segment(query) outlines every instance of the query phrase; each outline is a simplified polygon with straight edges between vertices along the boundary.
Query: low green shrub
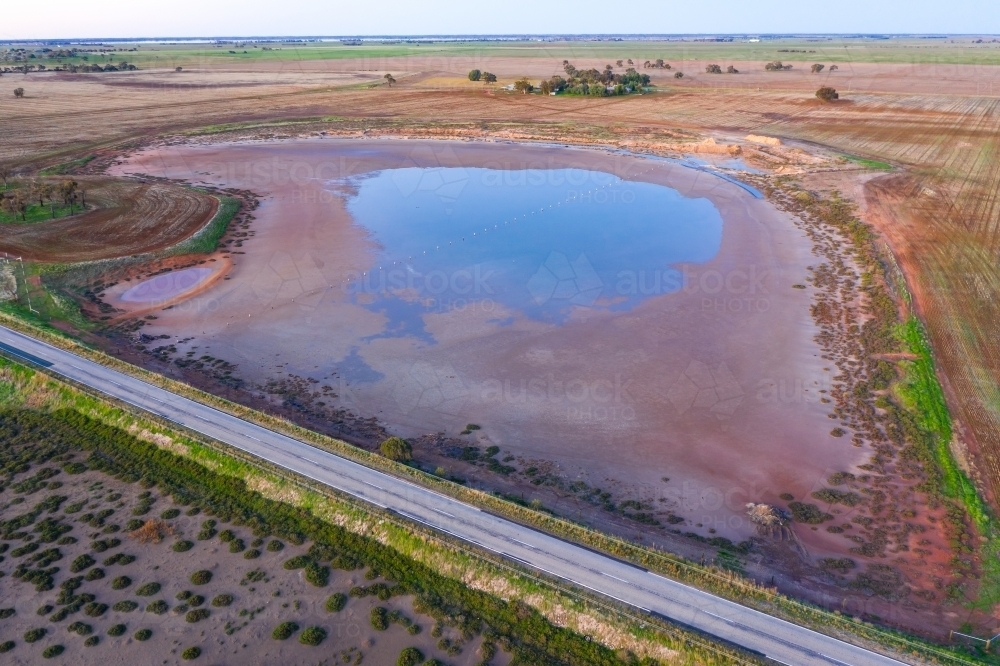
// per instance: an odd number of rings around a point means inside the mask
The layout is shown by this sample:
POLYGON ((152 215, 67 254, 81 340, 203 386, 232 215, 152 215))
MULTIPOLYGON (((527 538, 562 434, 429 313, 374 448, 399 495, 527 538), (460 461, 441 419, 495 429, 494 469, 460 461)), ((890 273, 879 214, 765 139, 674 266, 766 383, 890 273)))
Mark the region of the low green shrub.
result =
POLYGON ((279 552, 285 548, 284 543, 279 540, 275 539, 270 541, 267 545, 267 550, 270 552, 279 552))
POLYGON ((33 643, 44 638, 47 633, 47 629, 43 628, 33 628, 26 631, 23 636, 26 643, 33 643))
POLYGON ((142 642, 148 640, 152 635, 152 630, 144 628, 135 632, 133 636, 136 640, 142 642))
POLYGON ((172 547, 172 551, 180 553, 189 551, 194 545, 193 541, 185 540, 181 540, 174 543, 172 547))
POLYGON ((303 630, 299 638, 299 642, 305 645, 314 646, 318 646, 327 636, 327 632, 323 629, 316 626, 312 626, 303 630))
POLYGON ((416 648, 412 647, 408 647, 401 651, 396 663, 397 666, 416 666, 424 662, 424 656, 422 652, 416 648))
POLYGON ((112 580, 111 587, 114 590, 120 590, 124 589, 128 587, 132 584, 132 580, 127 576, 123 575, 115 578, 112 580))
POLYGON ((176 508, 171 508, 162 512, 160 516, 162 519, 167 520, 173 519, 179 516, 181 512, 176 508))
POLYGON ((127 630, 127 626, 124 624, 117 624, 110 627, 107 632, 108 636, 116 637, 124 635, 127 630))
POLYGON ((137 602, 130 600, 123 600, 113 604, 112 609, 116 612, 132 612, 140 606, 137 602))
MULTIPOLYGON (((16 612, 14 608, 6 608, 4 609, 0 609, 0 619, 7 619, 14 616, 16 612)), ((43 615, 47 613, 42 613, 43 615)))
POLYGON ((140 587, 135 590, 135 593, 140 596, 151 596, 159 592, 161 588, 160 582, 150 582, 140 586, 140 587))
POLYGON ((125 530, 130 532, 138 529, 144 525, 145 521, 138 519, 130 519, 125 526, 125 530))
POLYGON ((86 639, 83 644, 86 647, 93 647, 99 644, 100 640, 99 636, 94 635, 86 639))
POLYGON ((169 609, 169 605, 163 600, 157 600, 147 605, 145 609, 147 612, 159 615, 165 614, 169 609))
POLYGON ((70 566, 70 571, 73 573, 78 573, 97 563, 96 560, 88 554, 83 554, 74 559, 70 566))
POLYGON ((58 656, 62 654, 65 649, 63 645, 59 644, 55 645, 52 645, 45 648, 42 653, 43 658, 50 659, 58 656))
POLYGON ((91 625, 78 621, 72 623, 67 627, 67 631, 83 636, 89 635, 93 633, 93 629, 91 625))
POLYGON ((181 655, 182 659, 187 660, 192 660, 198 658, 201 654, 201 648, 196 646, 192 646, 184 650, 181 655))
POLYGON ((348 599, 347 595, 343 593, 335 593, 328 598, 325 603, 325 607, 327 611, 332 613, 339 612, 345 607, 348 599))
POLYGON ((295 622, 283 622, 274 629, 272 633, 272 638, 279 640, 285 640, 291 637, 300 628, 295 622))
POLYGON ((386 608, 382 607, 373 607, 370 612, 370 622, 373 628, 379 631, 383 631, 387 630, 389 626, 388 613, 386 608))
POLYGON ((9 640, 4 642, 0 643, 0 654, 8 652, 12 650, 16 647, 16 642, 9 640))
POLYGON ((218 608, 230 606, 234 600, 233 595, 229 594, 221 594, 214 597, 211 602, 211 605, 218 608))
POLYGON ((205 596, 192 594, 187 600, 188 605, 192 607, 197 607, 201 605, 205 602, 205 596))
POLYGON ((244 554, 244 558, 248 560, 256 559, 261 556, 261 551, 257 549, 249 549, 244 554))
POLYGON ((90 602, 84 608, 84 613, 90 617, 99 617, 108 611, 108 605, 103 603, 95 602, 90 602))
POLYGON ((207 570, 200 570, 193 573, 190 578, 190 582, 195 585, 204 585, 209 583, 212 579, 212 572, 207 570))
POLYGON ((210 610, 206 608, 199 608, 188 612, 185 616, 185 621, 189 623, 195 623, 208 618, 211 614, 210 610))
POLYGON ((94 581, 105 578, 105 574, 104 570, 98 567, 94 567, 88 571, 85 577, 87 581, 94 581))

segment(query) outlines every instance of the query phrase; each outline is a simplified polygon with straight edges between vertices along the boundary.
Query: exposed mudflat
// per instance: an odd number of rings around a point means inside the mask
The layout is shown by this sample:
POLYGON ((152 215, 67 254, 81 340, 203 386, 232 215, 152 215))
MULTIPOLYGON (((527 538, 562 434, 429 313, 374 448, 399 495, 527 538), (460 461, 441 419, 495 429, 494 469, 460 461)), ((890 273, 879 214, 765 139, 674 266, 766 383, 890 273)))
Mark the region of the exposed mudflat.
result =
MULTIPOLYGON (((234 265, 226 278, 184 303, 160 312, 142 330, 147 334, 193 339, 176 345, 178 357, 212 357, 236 366, 234 374, 261 387, 295 377, 327 387, 330 402, 379 419, 393 432, 412 437, 431 432, 457 436, 469 423, 482 426, 465 439, 524 459, 552 461, 554 474, 600 487, 622 483, 650 502, 652 511, 668 511, 687 520, 691 529, 742 539, 754 532, 744 516, 746 502, 777 502, 780 492, 805 498, 833 472, 852 470, 865 456, 847 440, 829 436, 832 424, 821 401, 834 369, 821 358, 810 313, 811 291, 802 288, 814 259, 807 239, 787 215, 726 180, 676 164, 594 150, 459 142, 319 140, 167 147, 142 151, 111 170, 116 174, 139 173, 252 190, 262 197, 253 227, 256 235, 231 256, 234 265), (489 168, 513 175, 525 169, 587 169, 631 181, 669 186, 688 199, 705 198, 725 220, 717 253, 706 262, 661 266, 683 273, 683 288, 673 291, 647 286, 653 292, 625 312, 600 301, 571 306, 577 291, 566 293, 566 320, 556 323, 532 318, 494 298, 416 293, 411 300, 426 335, 386 334, 393 313, 373 311, 348 285, 371 269, 385 248, 346 211, 354 191, 348 179, 387 169, 416 167, 489 168)), ((570 237, 546 249, 574 260, 570 237)))

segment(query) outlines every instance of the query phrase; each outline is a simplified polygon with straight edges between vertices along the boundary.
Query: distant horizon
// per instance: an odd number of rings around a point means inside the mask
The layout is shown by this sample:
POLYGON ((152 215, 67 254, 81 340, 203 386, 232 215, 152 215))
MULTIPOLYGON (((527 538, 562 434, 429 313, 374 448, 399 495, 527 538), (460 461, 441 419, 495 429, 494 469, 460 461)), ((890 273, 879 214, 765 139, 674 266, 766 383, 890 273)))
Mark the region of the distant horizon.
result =
POLYGON ((854 32, 832 33, 790 32, 767 33, 763 32, 692 32, 688 33, 512 33, 354 34, 281 35, 275 34, 160 36, 155 35, 118 37, 40 37, 0 39, 0 44, 65 42, 95 43, 104 42, 131 43, 139 42, 160 43, 207 43, 223 41, 298 42, 380 41, 562 41, 682 41, 693 38, 742 39, 765 39, 770 40, 808 38, 879 40, 907 38, 923 39, 976 38, 1000 38, 1000 33, 980 33, 854 32))

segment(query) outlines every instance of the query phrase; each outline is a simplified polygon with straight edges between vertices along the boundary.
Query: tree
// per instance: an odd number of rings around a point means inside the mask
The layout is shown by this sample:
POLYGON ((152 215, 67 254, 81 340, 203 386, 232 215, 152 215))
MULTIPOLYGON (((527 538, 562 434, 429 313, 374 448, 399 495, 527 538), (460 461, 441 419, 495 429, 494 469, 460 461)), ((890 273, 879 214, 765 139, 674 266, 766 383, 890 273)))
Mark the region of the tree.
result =
POLYGON ((830 73, 831 72, 838 70, 840 68, 836 65, 831 65, 829 69, 830 73))
POLYGON ((617 60, 616 63, 617 67, 622 67, 623 65, 623 60, 617 60))
POLYGON ((77 192, 78 188, 78 182, 69 179, 64 181, 58 186, 58 190, 60 197, 64 203, 72 208, 76 201, 78 196, 77 192))
POLYGON ((679 71, 678 71, 674 74, 674 78, 676 79, 680 79, 684 77, 683 72, 679 71))
POLYGON ((6 192, 8 185, 8 179, 12 176, 12 171, 10 167, 6 165, 0 165, 0 176, 4 183, 4 189, 6 192))
POLYGON ((23 98, 24 96, 24 90, 22 87, 18 87, 13 90, 15 98, 23 98))
POLYGON ((497 83, 497 78, 495 74, 488 72, 483 72, 482 78, 485 83, 497 83))
POLYGON ((385 457, 398 462, 405 462, 412 459, 412 446, 405 440, 399 437, 390 437, 383 441, 380 446, 380 451, 385 457))
POLYGON ((733 66, 731 65, 727 67, 727 73, 733 74, 737 74, 740 72, 733 66))
POLYGON ((396 80, 390 73, 386 73, 383 78, 385 79, 386 83, 390 88, 392 84, 396 82, 396 80))
POLYGON ((472 69, 468 74, 468 79, 475 82, 480 80, 482 75, 481 71, 478 69, 472 69))
POLYGON ((44 206, 44 200, 50 198, 52 193, 52 185, 45 182, 33 182, 30 189, 31 197, 33 199, 37 199, 39 207, 44 206))
POLYGON ((819 73, 824 69, 824 65, 822 64, 813 64, 811 67, 811 72, 814 73, 819 73))
POLYGON ((633 60, 628 58, 627 63, 630 66, 634 65, 633 60))
POLYGON ((825 102, 831 102, 840 98, 835 88, 824 86, 819 88, 815 94, 817 98, 825 102))
POLYGON ((539 89, 542 95, 549 95, 552 91, 552 86, 550 81, 542 81, 539 86, 539 89))
POLYGON ((535 88, 525 76, 514 83, 514 89, 524 94, 531 93, 535 88))
POLYGON ((722 70, 720 66, 716 64, 708 64, 705 69, 706 73, 721 74, 722 70))
POLYGON ((16 220, 17 215, 21 215, 23 221, 27 221, 25 216, 28 205, 28 200, 24 193, 20 190, 16 190, 5 197, 2 202, 4 210, 13 215, 16 220))

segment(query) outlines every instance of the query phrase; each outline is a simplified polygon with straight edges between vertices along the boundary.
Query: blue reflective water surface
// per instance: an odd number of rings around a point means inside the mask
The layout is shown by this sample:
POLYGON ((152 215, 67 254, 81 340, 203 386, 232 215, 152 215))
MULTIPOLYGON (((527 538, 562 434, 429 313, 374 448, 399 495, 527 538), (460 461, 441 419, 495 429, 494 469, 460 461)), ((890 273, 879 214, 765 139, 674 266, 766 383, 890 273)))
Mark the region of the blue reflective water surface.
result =
POLYGON ((718 253, 723 230, 723 218, 709 199, 685 197, 669 186, 626 181, 606 173, 576 169, 506 170, 478 168, 407 168, 378 171, 351 180, 347 207, 356 224, 363 225, 378 248, 377 259, 367 271, 349 276, 347 291, 351 299, 390 319, 381 337, 412 336, 434 342, 423 327, 422 315, 429 309, 489 300, 533 319, 558 324, 565 322, 578 307, 626 312, 648 298, 678 290, 682 285, 678 264, 705 263, 718 253))

